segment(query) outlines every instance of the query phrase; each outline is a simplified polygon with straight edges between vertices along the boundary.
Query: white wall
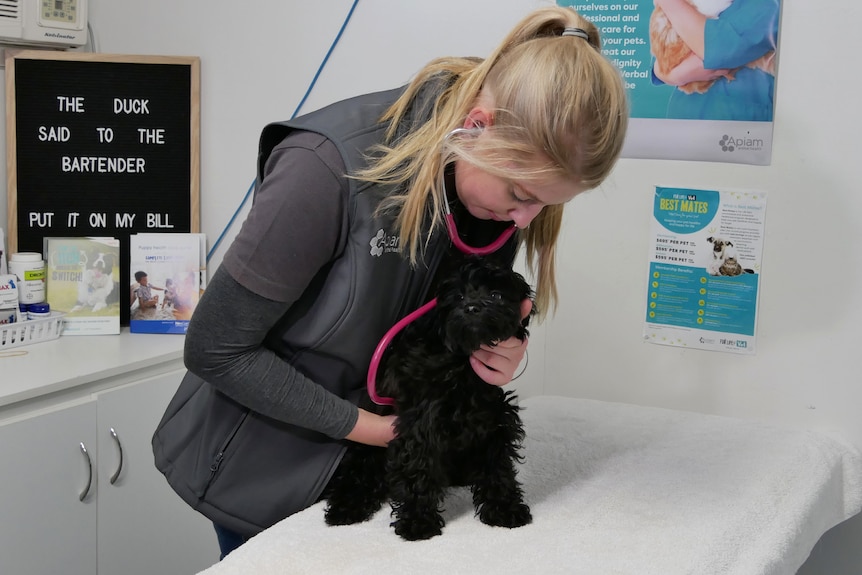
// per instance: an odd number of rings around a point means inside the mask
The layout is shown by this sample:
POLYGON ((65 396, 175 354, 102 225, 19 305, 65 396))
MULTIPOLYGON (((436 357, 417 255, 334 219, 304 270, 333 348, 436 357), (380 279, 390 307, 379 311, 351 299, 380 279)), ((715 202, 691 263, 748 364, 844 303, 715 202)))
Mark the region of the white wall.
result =
MULTIPOLYGON (((858 141, 861 113, 847 68, 857 51, 861 4, 845 0, 833 3, 785 2, 782 14, 773 162, 767 167, 688 162, 622 160, 606 186, 576 199, 569 207, 560 252, 560 306, 555 318, 533 332, 529 370, 517 384, 522 396, 540 393, 568 395, 759 419, 837 433, 862 447, 862 345, 862 310, 853 297, 861 293, 856 246, 862 244, 862 146, 858 141), (693 188, 745 188, 769 192, 756 356, 748 357, 642 344, 649 225, 654 184, 693 188)), ((202 60, 202 227, 212 242, 220 235, 253 179, 258 135, 263 124, 291 116, 353 3, 348 0, 302 1, 268 0, 238 3, 187 0, 90 0, 90 18, 101 52, 200 56, 202 60)), ((406 2, 402 0, 362 0, 303 110, 309 111, 343 97, 402 84, 429 59, 441 55, 485 55, 520 16, 543 2, 522 0, 406 2)), ((806 573, 844 573, 833 555, 834 547, 849 548, 851 538, 837 534, 819 548, 806 573)), ((220 262, 228 239, 210 261, 211 270, 220 262)), ((858 519, 850 526, 862 534, 858 519)))
MULTIPOLYGON (((258 136, 267 122, 288 119, 296 109, 354 3, 348 0, 313 2, 271 0, 242 3, 214 2, 202 0, 149 0, 145 3, 126 0, 90 0, 90 20, 96 33, 98 49, 103 52, 200 56, 202 81, 201 116, 202 192, 202 228, 212 243, 221 234, 254 178, 258 136)), ((499 2, 494 13, 450 1, 455 10, 445 10, 440 2, 400 2, 393 0, 366 0, 359 2, 344 33, 301 111, 308 112, 337 100, 365 92, 400 86, 429 60, 451 50, 453 54, 487 54, 499 37, 498 29, 510 27, 534 2, 499 2)), ((225 240, 210 261, 213 267, 220 262, 229 241, 225 240)), ((231 237, 240 229, 238 224, 231 231, 231 237)))

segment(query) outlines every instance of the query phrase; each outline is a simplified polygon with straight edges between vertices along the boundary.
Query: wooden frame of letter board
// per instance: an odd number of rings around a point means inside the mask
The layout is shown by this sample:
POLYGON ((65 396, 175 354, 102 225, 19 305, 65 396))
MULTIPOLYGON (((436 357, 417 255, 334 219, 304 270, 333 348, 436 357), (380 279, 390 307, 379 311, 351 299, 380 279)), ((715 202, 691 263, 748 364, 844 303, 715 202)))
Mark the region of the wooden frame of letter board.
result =
MULTIPOLYGON (((6 51, 7 232, 8 251, 42 251, 44 237, 117 236, 121 246, 120 278, 129 279, 129 246, 131 234, 142 232, 200 232, 200 59, 196 57, 131 55, 31 50, 6 51), (137 170, 117 168, 116 158, 133 161, 137 170), (76 169, 68 169, 71 161, 80 161, 76 169), (117 112, 118 101, 129 104, 117 112), (113 168, 105 168, 109 159, 114 162, 113 168)), ((128 325, 129 306, 122 306, 121 323, 128 325)))

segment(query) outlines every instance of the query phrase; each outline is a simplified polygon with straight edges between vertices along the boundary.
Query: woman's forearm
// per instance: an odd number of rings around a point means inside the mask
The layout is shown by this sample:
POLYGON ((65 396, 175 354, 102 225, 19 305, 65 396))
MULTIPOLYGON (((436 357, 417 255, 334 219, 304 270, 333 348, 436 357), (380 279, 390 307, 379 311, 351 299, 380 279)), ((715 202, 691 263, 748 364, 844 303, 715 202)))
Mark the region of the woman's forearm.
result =
POLYGON ((357 408, 349 402, 334 395, 310 379, 263 344, 269 330, 284 314, 289 304, 268 300, 241 286, 222 266, 216 270, 197 306, 189 324, 185 342, 184 359, 187 368, 235 401, 266 416, 320 432, 335 438, 342 438, 356 426, 357 408))
POLYGON ((363 409, 359 409, 356 423, 352 430, 346 435, 345 439, 364 444, 381 447, 385 447, 395 436, 394 424, 396 419, 396 415, 387 415, 383 416, 374 414, 363 409))

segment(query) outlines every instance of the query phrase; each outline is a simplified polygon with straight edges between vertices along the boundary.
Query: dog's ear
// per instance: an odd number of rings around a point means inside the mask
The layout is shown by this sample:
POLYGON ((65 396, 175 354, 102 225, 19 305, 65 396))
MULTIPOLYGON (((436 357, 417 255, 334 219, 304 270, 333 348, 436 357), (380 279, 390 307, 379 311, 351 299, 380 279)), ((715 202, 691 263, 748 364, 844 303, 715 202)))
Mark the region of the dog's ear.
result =
POLYGON ((727 241, 726 240, 725 245, 728 246, 732 247, 734 245, 731 241, 727 241))
POLYGON ((714 237, 708 237, 707 240, 709 243, 713 243, 714 241, 714 237))

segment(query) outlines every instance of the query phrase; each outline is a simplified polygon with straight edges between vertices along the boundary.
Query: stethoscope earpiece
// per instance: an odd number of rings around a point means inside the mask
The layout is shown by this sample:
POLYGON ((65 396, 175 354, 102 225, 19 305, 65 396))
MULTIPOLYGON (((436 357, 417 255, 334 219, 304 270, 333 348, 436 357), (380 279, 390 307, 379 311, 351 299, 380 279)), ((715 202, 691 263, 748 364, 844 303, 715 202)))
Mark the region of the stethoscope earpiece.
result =
POLYGON ((451 139, 453 136, 457 136, 461 135, 466 136, 477 136, 484 130, 484 126, 478 125, 470 128, 457 128, 450 131, 444 138, 444 143, 451 139))

